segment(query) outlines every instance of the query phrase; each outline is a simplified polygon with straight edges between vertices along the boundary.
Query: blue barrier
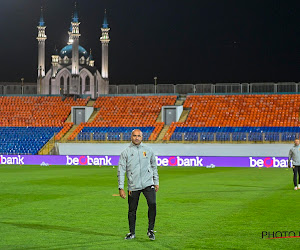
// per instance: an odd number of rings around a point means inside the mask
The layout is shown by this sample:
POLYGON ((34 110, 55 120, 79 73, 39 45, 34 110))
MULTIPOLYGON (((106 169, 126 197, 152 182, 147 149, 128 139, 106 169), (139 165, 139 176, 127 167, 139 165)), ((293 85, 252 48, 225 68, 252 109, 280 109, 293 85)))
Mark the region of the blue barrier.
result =
POLYGON ((154 129, 154 127, 84 127, 80 132, 77 137, 77 140, 82 141, 87 141, 91 140, 100 141, 119 141, 123 140, 128 141, 131 139, 131 132, 135 129, 139 129, 142 131, 143 135, 143 140, 147 142, 154 129))
POLYGON ((275 141, 292 141, 296 138, 298 133, 300 133, 300 127, 176 127, 176 128, 170 139, 172 141, 275 141))

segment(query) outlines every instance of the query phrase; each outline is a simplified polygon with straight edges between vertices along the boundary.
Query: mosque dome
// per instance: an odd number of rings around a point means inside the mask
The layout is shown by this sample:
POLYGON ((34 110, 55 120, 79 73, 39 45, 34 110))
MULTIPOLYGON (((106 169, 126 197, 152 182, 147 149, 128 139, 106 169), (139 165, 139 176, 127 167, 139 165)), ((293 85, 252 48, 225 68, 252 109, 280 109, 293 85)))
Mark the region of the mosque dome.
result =
MULTIPOLYGON (((72 44, 66 46, 60 51, 59 55, 62 59, 63 58, 66 56, 69 58, 72 58, 72 44)), ((79 53, 79 57, 80 59, 83 55, 85 59, 87 59, 89 55, 88 54, 86 50, 81 46, 79 44, 79 49, 78 47, 79 53)))

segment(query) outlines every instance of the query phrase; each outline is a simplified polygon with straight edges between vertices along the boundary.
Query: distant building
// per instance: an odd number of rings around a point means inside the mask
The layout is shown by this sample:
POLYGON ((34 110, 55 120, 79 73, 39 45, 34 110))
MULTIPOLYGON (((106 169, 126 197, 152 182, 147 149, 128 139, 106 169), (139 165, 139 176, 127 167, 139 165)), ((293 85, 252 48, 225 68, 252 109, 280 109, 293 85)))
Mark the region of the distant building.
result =
POLYGON ((46 73, 45 62, 45 42, 47 38, 46 33, 46 28, 43 16, 43 10, 41 10, 41 15, 39 23, 37 27, 38 31, 38 56, 37 89, 37 94, 59 94, 74 95, 87 94, 95 98, 102 94, 108 94, 109 90, 108 59, 108 45, 110 41, 109 34, 110 29, 108 26, 106 11, 105 10, 103 24, 101 29, 102 33, 100 40, 102 47, 102 61, 101 74, 98 70, 94 63, 91 49, 88 53, 83 47, 79 45, 79 39, 81 35, 79 29, 80 24, 78 14, 76 2, 70 28, 68 32, 69 36, 68 44, 58 52, 55 48, 52 58, 52 66, 46 73))

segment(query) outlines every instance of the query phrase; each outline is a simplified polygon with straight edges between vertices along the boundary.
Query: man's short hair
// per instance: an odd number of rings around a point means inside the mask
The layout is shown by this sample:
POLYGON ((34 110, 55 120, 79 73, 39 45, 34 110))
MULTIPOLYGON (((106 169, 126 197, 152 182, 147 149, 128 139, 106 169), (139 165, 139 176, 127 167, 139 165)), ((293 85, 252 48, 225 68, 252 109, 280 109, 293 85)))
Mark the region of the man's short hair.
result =
POLYGON ((142 134, 143 134, 141 130, 139 129, 134 129, 133 131, 132 129, 131 136, 132 136, 134 131, 140 131, 141 133, 142 134))

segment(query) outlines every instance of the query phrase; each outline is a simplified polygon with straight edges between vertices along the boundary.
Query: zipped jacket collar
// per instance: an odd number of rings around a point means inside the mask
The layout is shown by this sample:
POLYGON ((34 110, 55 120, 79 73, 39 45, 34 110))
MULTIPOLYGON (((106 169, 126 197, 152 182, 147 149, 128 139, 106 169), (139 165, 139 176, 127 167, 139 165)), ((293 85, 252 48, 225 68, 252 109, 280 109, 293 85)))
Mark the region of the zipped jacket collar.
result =
POLYGON ((139 145, 137 145, 132 142, 130 143, 130 147, 134 147, 139 148, 142 146, 143 146, 143 145, 142 141, 139 145))

